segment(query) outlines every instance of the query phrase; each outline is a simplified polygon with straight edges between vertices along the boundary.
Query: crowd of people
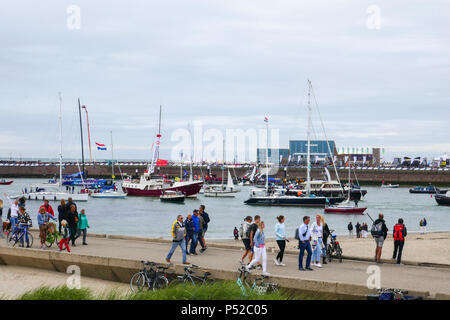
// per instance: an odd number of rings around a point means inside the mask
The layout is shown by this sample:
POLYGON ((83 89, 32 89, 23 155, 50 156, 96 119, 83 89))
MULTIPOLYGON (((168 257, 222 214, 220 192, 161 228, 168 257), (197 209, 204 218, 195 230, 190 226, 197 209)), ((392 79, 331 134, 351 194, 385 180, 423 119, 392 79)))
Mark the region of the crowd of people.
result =
POLYGON ((165 260, 169 263, 172 256, 178 246, 179 246, 182 252, 182 258, 183 264, 190 264, 187 260, 187 255, 198 255, 197 250, 198 243, 202 248, 198 251, 202 253, 206 251, 207 247, 205 239, 205 234, 208 229, 208 225, 210 221, 209 215, 205 210, 205 205, 200 205, 199 209, 193 210, 193 212, 188 214, 185 220, 182 215, 178 215, 176 220, 172 225, 171 231, 172 239, 172 246, 165 260))
MULTIPOLYGON (((82 244, 87 246, 86 238, 89 225, 85 210, 83 208, 78 214, 77 206, 69 196, 67 203, 62 199, 57 209, 58 213, 56 218, 55 213, 48 200, 44 200, 37 213, 37 222, 39 230, 40 244, 40 248, 44 250, 47 248, 45 244, 48 233, 54 234, 58 233, 61 237, 59 244, 59 250, 65 249, 70 252, 69 242, 72 247, 76 246, 76 241, 82 234, 82 244), (56 230, 56 223, 58 223, 58 230, 56 230), (51 223, 52 219, 55 223, 51 223)), ((9 203, 10 207, 5 221, 3 218, 3 200, 0 204, 0 220, 2 227, 1 237, 3 238, 5 233, 14 233, 24 232, 24 242, 19 244, 19 246, 30 247, 30 243, 28 235, 29 228, 32 227, 32 220, 26 210, 26 201, 23 197, 12 201, 6 193, 4 194, 9 203)))

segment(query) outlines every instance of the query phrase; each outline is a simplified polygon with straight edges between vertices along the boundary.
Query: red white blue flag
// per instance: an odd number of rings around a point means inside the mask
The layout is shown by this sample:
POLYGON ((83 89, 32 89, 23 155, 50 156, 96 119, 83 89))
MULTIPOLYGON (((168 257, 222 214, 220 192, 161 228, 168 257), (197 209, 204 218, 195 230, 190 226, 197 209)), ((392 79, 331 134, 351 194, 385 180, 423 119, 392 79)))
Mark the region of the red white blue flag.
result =
POLYGON ((98 150, 105 151, 107 150, 107 148, 105 144, 101 144, 97 142, 95 142, 98 150))
POLYGON ((268 117, 265 117, 264 120, 264 122, 268 122, 269 118, 268 120, 268 117))

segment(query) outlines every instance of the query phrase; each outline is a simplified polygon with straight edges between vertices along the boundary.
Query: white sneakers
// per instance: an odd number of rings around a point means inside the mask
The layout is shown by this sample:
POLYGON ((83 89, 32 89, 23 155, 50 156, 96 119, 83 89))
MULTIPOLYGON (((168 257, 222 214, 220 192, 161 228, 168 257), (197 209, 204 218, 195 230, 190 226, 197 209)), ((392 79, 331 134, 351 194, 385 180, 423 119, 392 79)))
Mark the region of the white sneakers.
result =
POLYGON ((278 266, 280 266, 280 262, 276 259, 274 259, 274 263, 278 266))
POLYGON ((322 268, 322 265, 319 263, 312 263, 312 266, 316 266, 317 267, 322 268))

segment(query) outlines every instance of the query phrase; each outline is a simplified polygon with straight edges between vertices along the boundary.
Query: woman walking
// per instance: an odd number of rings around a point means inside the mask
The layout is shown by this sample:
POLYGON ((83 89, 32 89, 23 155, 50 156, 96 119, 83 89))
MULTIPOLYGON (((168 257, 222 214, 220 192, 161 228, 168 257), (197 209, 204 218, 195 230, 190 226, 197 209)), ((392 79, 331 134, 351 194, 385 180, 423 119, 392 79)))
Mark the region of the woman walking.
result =
POLYGON ((330 235, 331 234, 327 223, 325 221, 323 216, 321 216, 321 219, 323 231, 323 246, 322 250, 323 264, 327 264, 326 259, 326 250, 328 243, 328 238, 330 235))
POLYGON ((57 209, 58 211, 59 232, 61 235, 61 224, 63 220, 67 220, 66 205, 65 201, 63 198, 60 203, 60 204, 57 209))
POLYGON ((86 240, 87 232, 87 228, 91 228, 90 227, 88 223, 88 220, 85 213, 85 209, 82 209, 80 213, 78 222, 77 227, 77 231, 76 240, 83 232, 83 240, 82 245, 87 245, 86 240))
POLYGON ((276 241, 278 245, 280 250, 275 260, 274 261, 277 266, 284 266, 286 265, 282 262, 287 240, 286 238, 285 221, 285 217, 281 215, 277 217, 278 222, 275 226, 275 229, 276 241))
POLYGON ((321 268, 322 266, 320 263, 320 259, 322 251, 323 235, 323 228, 320 215, 316 215, 316 221, 312 224, 311 228, 312 248, 312 265, 321 268))
POLYGON ((267 276, 271 275, 267 272, 267 256, 265 244, 264 228, 265 226, 263 221, 257 222, 258 228, 255 234, 253 242, 254 242, 254 250, 255 252, 254 257, 250 264, 246 266, 247 272, 253 265, 257 264, 262 258, 262 264, 263 270, 262 275, 267 276))

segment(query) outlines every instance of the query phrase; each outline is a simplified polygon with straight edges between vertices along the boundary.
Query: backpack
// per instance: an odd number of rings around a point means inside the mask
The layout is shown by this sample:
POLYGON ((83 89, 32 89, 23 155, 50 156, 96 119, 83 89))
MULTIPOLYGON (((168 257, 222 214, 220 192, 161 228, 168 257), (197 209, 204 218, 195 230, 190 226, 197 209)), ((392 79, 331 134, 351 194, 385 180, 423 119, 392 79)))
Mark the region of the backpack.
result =
POLYGON ((379 237, 383 236, 383 222, 381 221, 376 224, 374 223, 371 228, 371 233, 373 237, 379 237))
POLYGON ((297 240, 300 240, 299 233, 299 228, 296 228, 295 232, 295 236, 293 237, 297 240))

